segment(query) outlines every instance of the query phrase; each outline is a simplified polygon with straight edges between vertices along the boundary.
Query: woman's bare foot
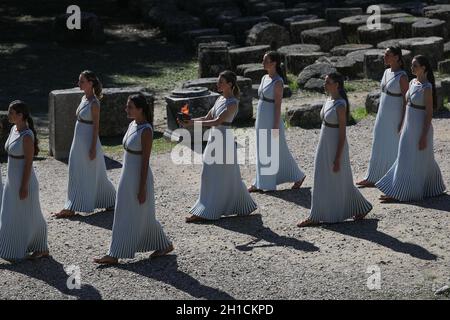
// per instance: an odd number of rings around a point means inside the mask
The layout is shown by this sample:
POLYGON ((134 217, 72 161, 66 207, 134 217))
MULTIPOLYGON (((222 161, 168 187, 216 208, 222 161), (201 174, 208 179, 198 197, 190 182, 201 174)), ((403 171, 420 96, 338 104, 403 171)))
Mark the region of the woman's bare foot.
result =
POLYGON ((357 221, 362 220, 367 216, 368 212, 367 213, 355 215, 353 218, 354 221, 357 221))
POLYGON ((300 189, 306 177, 306 176, 304 177, 300 180, 294 183, 292 187, 290 188, 293 189, 300 189))
POLYGON ((400 202, 400 201, 394 198, 387 196, 380 196, 379 200, 380 199, 381 200, 380 203, 396 203, 400 202))
POLYGON ((59 212, 60 213, 50 213, 53 215, 58 219, 63 218, 67 218, 75 216, 75 211, 70 210, 66 209, 64 209, 59 212))
POLYGON ((298 223, 297 226, 301 228, 304 227, 315 225, 319 224, 318 223, 308 218, 309 219, 307 219, 303 221, 298 223))
POLYGON ((157 250, 150 255, 150 258, 154 258, 166 255, 175 249, 172 243, 170 246, 163 250, 157 250))
POLYGON ((118 264, 118 259, 110 256, 108 255, 103 256, 105 257, 99 258, 95 258, 93 261, 98 264, 102 264, 113 265, 118 264))
POLYGON ((249 193, 256 192, 262 192, 262 190, 257 188, 257 187, 253 185, 251 186, 247 189, 249 193))
POLYGON ((188 223, 200 221, 204 221, 207 220, 203 218, 195 215, 191 215, 191 216, 185 218, 185 222, 188 223))
POLYGON ((45 252, 34 252, 25 259, 30 260, 35 260, 46 257, 49 257, 49 252, 47 251, 43 251, 45 252))
POLYGON ((370 187, 375 187, 375 184, 367 180, 362 180, 358 182, 356 182, 356 186, 357 185, 361 187, 367 187, 372 188, 370 187))

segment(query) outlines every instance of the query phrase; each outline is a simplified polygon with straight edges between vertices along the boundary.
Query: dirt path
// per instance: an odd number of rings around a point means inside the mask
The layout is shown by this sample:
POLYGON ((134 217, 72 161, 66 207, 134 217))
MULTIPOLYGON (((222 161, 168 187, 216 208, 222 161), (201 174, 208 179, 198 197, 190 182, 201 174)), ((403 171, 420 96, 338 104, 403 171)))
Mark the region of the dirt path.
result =
MULTIPOLYGON (((433 298, 433 290, 450 281, 450 253, 448 247, 450 224, 450 195, 411 204, 378 204, 379 192, 375 189, 364 189, 363 193, 375 206, 365 222, 353 222, 299 230, 295 225, 298 220, 306 217, 310 206, 314 152, 320 131, 291 128, 287 131, 288 144, 298 162, 307 175, 303 188, 299 191, 288 190, 289 185, 282 185, 280 190, 270 195, 255 194, 254 198, 260 209, 250 217, 224 219, 214 223, 190 225, 184 223, 183 218, 198 196, 201 165, 176 166, 171 162, 169 153, 153 156, 151 163, 155 178, 157 216, 177 248, 172 256, 153 261, 147 260, 148 254, 138 254, 137 258, 117 267, 102 269, 91 263, 91 259, 106 252, 110 241, 113 213, 102 213, 63 221, 50 218, 49 212, 60 209, 64 202, 67 186, 67 165, 50 158, 35 163, 40 185, 41 204, 49 224, 49 244, 54 259, 12 265, 0 260, 0 299, 50 299, 54 298, 111 299, 168 299, 201 298, 273 299, 370 298, 378 299, 433 298), (62 268, 74 265, 80 268, 83 287, 79 290, 68 290, 66 286, 67 276, 62 268), (379 268, 381 275, 381 290, 369 290, 366 284, 370 274, 366 273, 373 265, 379 268)), ((368 162, 374 117, 368 117, 348 130, 352 166, 355 179, 363 177, 368 162)), ((448 115, 433 120, 435 131, 435 154, 442 171, 446 184, 450 186, 450 164, 448 160, 450 145, 450 120, 448 115)), ((254 174, 254 165, 246 164, 241 166, 243 178, 249 184, 254 174)), ((108 173, 114 184, 118 183, 120 169, 111 169, 108 173)), ((237 136, 248 129, 236 129, 237 136)), ((1 164, 1 171, 5 175, 5 164, 1 164)), ((120 160, 120 155, 112 155, 113 159, 120 160)))

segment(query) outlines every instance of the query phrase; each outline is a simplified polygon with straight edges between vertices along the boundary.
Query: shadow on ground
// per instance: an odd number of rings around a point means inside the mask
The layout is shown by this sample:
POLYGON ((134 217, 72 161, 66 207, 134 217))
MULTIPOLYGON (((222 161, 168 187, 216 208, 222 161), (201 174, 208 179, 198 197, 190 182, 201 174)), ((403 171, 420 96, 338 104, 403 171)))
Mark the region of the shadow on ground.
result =
POLYGON ((425 199, 423 201, 419 202, 412 202, 408 204, 428 209, 432 209, 442 211, 449 213, 450 213, 450 195, 446 194, 444 194, 439 196, 425 199))
POLYGON ((426 249, 416 244, 402 241, 381 231, 378 230, 378 219, 364 219, 366 220, 355 222, 349 222, 334 224, 323 225, 322 228, 335 232, 361 239, 366 240, 400 253, 404 253, 421 260, 436 260, 437 256, 426 249))
POLYGON ((279 246, 280 247, 287 247, 306 252, 319 251, 319 248, 309 242, 290 237, 280 235, 264 225, 261 214, 253 214, 248 216, 240 216, 224 217, 217 221, 209 222, 200 222, 211 224, 224 229, 254 237, 255 239, 247 243, 237 245, 236 248, 241 251, 249 251, 258 248, 279 246), (257 245, 261 241, 266 243, 257 245))
POLYGON ((307 209, 311 209, 311 187, 303 187, 298 190, 286 189, 268 192, 265 192, 264 195, 271 196, 286 201, 291 202, 299 206, 307 209))
POLYGON ((231 295, 219 289, 207 286, 201 283, 190 275, 178 269, 177 255, 167 255, 169 256, 160 257, 156 259, 151 259, 141 260, 137 262, 129 263, 124 263, 113 266, 100 266, 99 269, 108 268, 116 268, 136 273, 145 277, 169 284, 175 288, 188 294, 194 298, 203 299, 226 300, 234 299, 231 295))
POLYGON ((112 230, 113 223, 114 217, 114 211, 112 210, 104 210, 88 215, 80 215, 78 214, 74 216, 68 218, 68 220, 73 221, 77 221, 85 223, 93 226, 98 227, 109 230, 112 230))
POLYGON ((36 261, 23 261, 11 264, 0 264, 0 270, 7 270, 13 272, 20 273, 26 276, 43 282, 56 289, 63 294, 66 295, 75 297, 81 300, 98 300, 102 299, 100 292, 93 286, 86 284, 82 284, 80 289, 69 289, 67 284, 70 283, 75 284, 66 272, 62 264, 50 257, 51 258, 43 258, 36 261))

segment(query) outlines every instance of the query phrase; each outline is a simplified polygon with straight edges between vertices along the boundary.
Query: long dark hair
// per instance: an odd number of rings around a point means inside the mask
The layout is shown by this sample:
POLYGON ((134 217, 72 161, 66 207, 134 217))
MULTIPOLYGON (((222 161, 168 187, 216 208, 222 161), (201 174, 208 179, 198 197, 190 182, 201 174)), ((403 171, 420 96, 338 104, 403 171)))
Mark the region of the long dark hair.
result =
POLYGON ((145 117, 148 122, 153 126, 154 115, 153 111, 150 107, 145 96, 141 93, 137 93, 139 94, 134 94, 129 96, 128 99, 131 100, 138 109, 142 109, 145 117))
POLYGON ((34 155, 37 156, 40 150, 39 147, 39 143, 34 125, 34 122, 29 112, 29 108, 27 106, 23 101, 19 100, 14 100, 16 101, 12 101, 9 105, 9 109, 10 108, 13 110, 18 114, 22 114, 24 122, 25 121, 26 122, 33 133, 34 137, 34 155))
POLYGON ((275 51, 269 51, 265 54, 270 58, 271 61, 276 63, 276 71, 279 75, 283 79, 284 83, 287 83, 287 79, 286 74, 284 67, 284 65, 281 60, 281 56, 279 52, 275 51))
POLYGON ((427 77, 427 78, 432 85, 433 110, 434 109, 436 109, 437 105, 436 89, 434 73, 433 72, 432 67, 429 61, 425 56, 421 55, 417 55, 412 59, 414 59, 418 62, 420 66, 424 66, 427 77))
POLYGON ((402 53, 402 49, 400 47, 394 46, 389 46, 387 49, 393 53, 394 55, 398 57, 398 59, 400 66, 401 69, 404 69, 404 61, 402 53))
POLYGON ((93 87, 94 95, 99 99, 101 99, 103 95, 102 96, 102 91, 103 87, 102 84, 99 79, 94 72, 89 70, 86 70, 81 72, 81 74, 89 81, 93 83, 93 87))
POLYGON ((219 77, 223 77, 227 83, 231 83, 232 92, 234 97, 239 98, 240 93, 240 89, 237 83, 237 77, 235 73, 229 70, 224 70, 226 71, 222 71, 219 75, 219 77))
POLYGON ((329 75, 327 76, 333 80, 333 82, 338 83, 339 88, 338 88, 340 96, 346 101, 346 116, 347 122, 349 121, 350 117, 350 105, 347 94, 344 84, 344 78, 341 74, 337 72, 335 72, 328 74, 329 75))

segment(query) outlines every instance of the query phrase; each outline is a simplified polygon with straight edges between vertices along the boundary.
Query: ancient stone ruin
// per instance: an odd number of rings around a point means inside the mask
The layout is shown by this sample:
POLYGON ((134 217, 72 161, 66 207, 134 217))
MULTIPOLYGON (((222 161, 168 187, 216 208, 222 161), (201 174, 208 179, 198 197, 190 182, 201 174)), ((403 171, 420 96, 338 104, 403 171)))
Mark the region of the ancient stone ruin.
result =
MULTIPOLYGON (((177 127, 172 116, 185 101, 191 103, 197 116, 205 115, 216 96, 216 78, 222 70, 231 69, 239 75, 239 82, 242 92, 237 120, 248 120, 253 118, 252 98, 256 98, 260 81, 265 72, 261 64, 264 53, 270 50, 276 50, 282 55, 286 72, 294 76, 300 89, 323 92, 324 77, 328 72, 339 71, 349 79, 369 78, 379 82, 384 71, 383 52, 390 45, 399 46, 403 51, 408 73, 412 57, 418 54, 426 55, 431 61, 433 68, 443 74, 450 74, 450 5, 442 1, 399 1, 386 3, 372 0, 352 0, 342 1, 334 7, 324 5, 321 1, 283 0, 273 1, 253 0, 128 0, 128 8, 145 22, 149 22, 160 27, 169 40, 181 41, 187 50, 197 55, 199 66, 197 79, 192 79, 166 97, 167 107, 167 124, 169 133, 177 127), (377 5, 381 12, 379 28, 371 28, 368 23, 371 13, 366 10, 372 5, 377 5)), ((56 108, 76 107, 81 94, 73 90, 50 93, 50 117, 64 117, 57 123, 53 118, 51 131, 51 148, 54 155, 60 158, 68 153, 74 121, 73 110, 55 113, 56 108)), ((313 104, 294 109, 287 115, 291 124, 306 127, 314 126, 320 108, 313 104), (306 118, 311 124, 303 123, 306 118)), ((92 20, 89 25, 92 30, 86 30, 85 36, 100 34, 100 25, 93 16, 84 14, 84 19, 92 20)), ((438 84, 439 106, 448 94, 448 80, 438 84)), ((377 112, 377 97, 374 93, 367 96, 367 111, 377 112)), ((286 83, 285 96, 292 94, 286 83)), ((54 25, 58 31, 58 18, 54 25)), ((108 130, 106 124, 103 130, 108 130)))
MULTIPOLYGON (((71 88, 73 89, 55 90, 49 93, 49 154, 58 160, 63 160, 68 158, 73 137, 74 129, 76 122, 76 110, 84 93, 77 88, 71 88)), ((132 87, 128 88, 107 88, 103 89, 103 97, 100 101, 101 105, 100 118, 100 136, 107 137, 122 136, 128 128, 129 120, 123 116, 128 97, 133 94, 140 93, 145 95, 150 106, 153 110, 154 102, 153 94, 146 92, 144 88, 140 87, 132 87)))
MULTIPOLYGON (((200 85, 215 90, 212 79, 225 69, 231 69, 247 81, 254 96, 261 78, 266 73, 261 64, 264 53, 270 50, 278 50, 283 57, 285 70, 296 77, 299 89, 323 92, 324 75, 333 71, 341 72, 349 79, 369 78, 379 82, 384 71, 383 52, 390 45, 400 46, 403 51, 408 73, 412 57, 418 54, 425 54, 431 61, 433 68, 443 74, 450 73, 450 5, 442 1, 396 1, 354 0, 340 1, 338 5, 324 5, 322 1, 282 0, 275 1, 255 0, 130 0, 128 5, 138 12, 144 21, 150 21, 160 27, 170 39, 183 39, 186 49, 197 53, 199 65, 198 80, 193 79, 190 83, 194 86, 200 85), (371 13, 366 10, 372 5, 377 5, 380 12, 378 28, 370 26, 371 13)), ((250 89, 241 99, 240 118, 252 118, 250 89)), ((319 111, 310 104, 305 112, 319 111)), ((449 93, 441 90, 440 100, 449 93)), ((376 112, 377 107, 369 107, 371 112, 376 112)), ((297 110, 291 114, 303 114, 297 110)), ((369 95, 367 100, 376 101, 369 95)), ((292 125, 297 125, 296 120, 292 120, 292 125)), ((289 89, 284 95, 289 97, 289 89)))

